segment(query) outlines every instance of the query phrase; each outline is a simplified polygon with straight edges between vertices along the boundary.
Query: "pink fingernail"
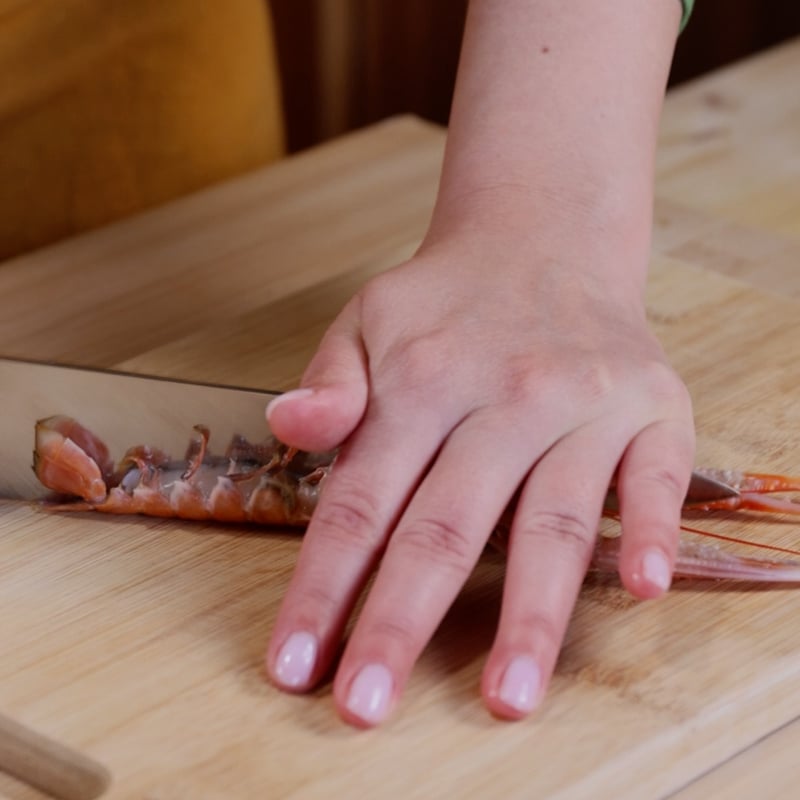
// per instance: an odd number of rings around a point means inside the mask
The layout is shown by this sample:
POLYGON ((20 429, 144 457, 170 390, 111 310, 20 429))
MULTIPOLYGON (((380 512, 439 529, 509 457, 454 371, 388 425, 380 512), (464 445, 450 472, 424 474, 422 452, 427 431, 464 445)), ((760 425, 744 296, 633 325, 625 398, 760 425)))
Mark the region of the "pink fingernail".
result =
POLYGON ((517 656, 510 662, 503 676, 498 696, 506 705, 522 713, 527 713, 533 710, 536 706, 541 685, 541 673, 536 662, 530 656, 517 656))
POLYGON ((269 402, 266 408, 266 416, 268 421, 270 416, 276 407, 287 401, 291 401, 307 397, 313 394, 314 390, 311 388, 301 388, 286 392, 277 396, 269 402))
POLYGON ((382 721, 388 714, 394 682, 391 673, 383 664, 369 664, 361 669, 352 682, 346 705, 350 712, 365 722, 372 724, 376 724, 382 721))
POLYGON ((297 688, 307 685, 316 661, 318 646, 316 638, 312 634, 305 632, 295 632, 289 636, 278 654, 275 669, 275 674, 279 682, 286 688, 297 688))
POLYGON ((668 560, 662 551, 656 548, 652 548, 646 551, 642 559, 642 574, 646 581, 658 588, 664 591, 669 589, 671 582, 671 574, 668 560))

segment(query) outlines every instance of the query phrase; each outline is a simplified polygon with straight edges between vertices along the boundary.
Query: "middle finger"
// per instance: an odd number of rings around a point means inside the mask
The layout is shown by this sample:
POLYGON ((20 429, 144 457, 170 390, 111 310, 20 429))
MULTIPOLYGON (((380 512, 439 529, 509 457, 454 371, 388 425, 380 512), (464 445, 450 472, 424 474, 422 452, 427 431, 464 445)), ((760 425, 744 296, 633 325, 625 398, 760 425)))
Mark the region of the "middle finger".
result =
POLYGON ((335 680, 334 695, 342 717, 358 725, 375 725, 389 714, 418 657, 472 570, 495 523, 538 454, 520 440, 508 442, 508 420, 485 421, 477 411, 452 433, 394 531, 374 583, 346 649, 335 680))
POLYGON ((485 668, 482 683, 484 695, 491 710, 500 716, 518 718, 532 710, 538 702, 553 670, 573 607, 588 566, 607 489, 625 442, 624 431, 615 431, 611 425, 590 423, 570 433, 554 445, 539 461, 523 488, 511 530, 502 608, 496 639, 485 668))

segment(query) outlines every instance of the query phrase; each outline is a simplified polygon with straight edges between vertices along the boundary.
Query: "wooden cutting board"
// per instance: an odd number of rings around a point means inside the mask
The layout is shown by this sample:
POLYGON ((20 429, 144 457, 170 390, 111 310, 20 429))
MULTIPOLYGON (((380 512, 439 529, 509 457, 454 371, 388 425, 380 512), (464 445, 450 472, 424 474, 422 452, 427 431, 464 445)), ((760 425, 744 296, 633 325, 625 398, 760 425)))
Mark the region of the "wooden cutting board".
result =
MULTIPOLYGON (((154 520, 47 514, 33 507, 0 505, 0 602, 3 608, 0 707, 17 719, 93 757, 114 775, 108 798, 216 798, 369 796, 376 797, 656 797, 675 789, 800 713, 800 590, 682 582, 662 601, 638 604, 627 596, 614 577, 589 578, 580 599, 550 695, 538 717, 518 725, 494 721, 482 708, 477 689, 481 665, 491 643, 501 590, 502 562, 486 556, 422 658, 396 717, 381 732, 355 732, 339 722, 333 713, 328 685, 309 698, 284 696, 263 680, 262 650, 299 546, 297 536, 154 520)), ((694 394, 703 463, 782 470, 797 468, 800 408, 793 396, 800 379, 795 347, 800 330, 796 306, 691 266, 663 259, 655 265, 648 304, 651 320, 694 394)), ((245 327, 230 323, 140 357, 138 365, 167 372, 178 368, 191 341, 199 353, 222 337, 201 378, 219 379, 222 365, 245 350, 264 351, 263 380, 283 382, 289 373, 271 373, 269 349, 245 327)), ((798 546, 798 526, 715 522, 715 529, 798 546)), ((261 309, 265 320, 279 314, 281 301, 261 309)), ((256 373, 243 362, 247 379, 256 373)))
MULTIPOLYGON (((478 680, 498 616, 503 564, 486 556, 426 651, 395 718, 380 731, 357 732, 341 724, 333 712, 329 684, 308 698, 281 695, 264 680, 261 654, 299 547, 297 535, 155 520, 47 514, 23 505, 0 506, 1 707, 7 715, 96 759, 114 776, 107 798, 243 800, 254 798, 404 797, 635 798, 664 796, 800 714, 800 590, 683 582, 659 602, 636 603, 612 576, 587 579, 550 694, 540 714, 525 723, 505 724, 488 717, 478 696, 478 680)), ((361 282, 412 251, 427 216, 441 145, 440 132, 404 119, 114 228, 7 265, 0 272, 0 294, 14 300, 0 324, 10 351, 20 355, 55 356, 164 374, 281 388, 294 384, 326 323, 361 282)), ((663 254, 655 259, 648 298, 649 319, 694 395, 701 463, 773 470, 800 470, 800 365, 797 358, 800 318, 795 303, 663 254)), ((715 529, 800 547, 798 525, 716 520, 715 529)), ((9 782, 1 787, 14 800, 40 796, 9 782)))

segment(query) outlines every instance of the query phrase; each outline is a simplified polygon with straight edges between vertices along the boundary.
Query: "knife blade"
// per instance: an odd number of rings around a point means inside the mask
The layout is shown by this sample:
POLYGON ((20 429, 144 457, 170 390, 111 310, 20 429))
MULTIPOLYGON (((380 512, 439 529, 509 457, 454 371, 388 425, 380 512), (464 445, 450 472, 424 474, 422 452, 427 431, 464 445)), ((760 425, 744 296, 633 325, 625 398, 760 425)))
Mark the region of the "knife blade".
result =
POLYGON ((730 498, 737 497, 742 493, 734 487, 703 474, 693 471, 685 500, 686 503, 705 503, 730 498))
MULTIPOLYGON (((739 496, 740 492, 736 488, 694 470, 691 476, 684 503, 688 504, 695 503, 705 503, 739 496)), ((604 506, 608 511, 619 512, 620 508, 619 498, 615 486, 608 491, 604 506)))
POLYGON ((264 414, 266 404, 279 393, 249 388, 190 382, 123 372, 0 357, 0 497, 31 500, 46 496, 49 491, 39 483, 32 469, 35 422, 55 414, 71 415, 105 441, 113 458, 117 461, 129 447, 142 444, 156 447, 178 459, 184 455, 195 424, 203 424, 211 430, 210 451, 223 453, 233 435, 239 434, 257 443, 270 435, 264 414))

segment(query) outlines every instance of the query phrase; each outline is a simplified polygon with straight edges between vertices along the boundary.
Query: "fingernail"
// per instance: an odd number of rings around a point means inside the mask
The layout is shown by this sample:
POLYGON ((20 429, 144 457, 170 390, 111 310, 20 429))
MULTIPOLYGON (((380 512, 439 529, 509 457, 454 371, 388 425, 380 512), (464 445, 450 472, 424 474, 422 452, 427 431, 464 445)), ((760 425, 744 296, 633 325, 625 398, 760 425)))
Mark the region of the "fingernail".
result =
POLYGON ((538 665, 530 656, 517 656, 510 662, 503 676, 498 696, 506 705, 520 712, 526 713, 532 711, 536 706, 541 685, 541 675, 538 665))
POLYGON ((662 551, 656 548, 652 548, 646 551, 642 559, 642 575, 649 583, 664 591, 669 589, 671 582, 671 574, 668 560, 662 551))
POLYGON ((287 688, 298 688, 307 684, 316 661, 318 647, 316 638, 312 634, 305 632, 296 632, 290 635, 279 652, 275 668, 275 675, 280 683, 287 688))
POLYGON ((290 401, 307 397, 313 394, 314 390, 311 388, 301 388, 286 392, 277 396, 269 402, 266 408, 266 417, 269 420, 271 414, 277 406, 287 401, 290 401))
POLYGON ((353 714, 365 722, 375 724, 381 722, 388 714, 394 682, 391 674, 385 666, 380 664, 369 664, 361 669, 352 682, 346 705, 347 709, 353 714))

